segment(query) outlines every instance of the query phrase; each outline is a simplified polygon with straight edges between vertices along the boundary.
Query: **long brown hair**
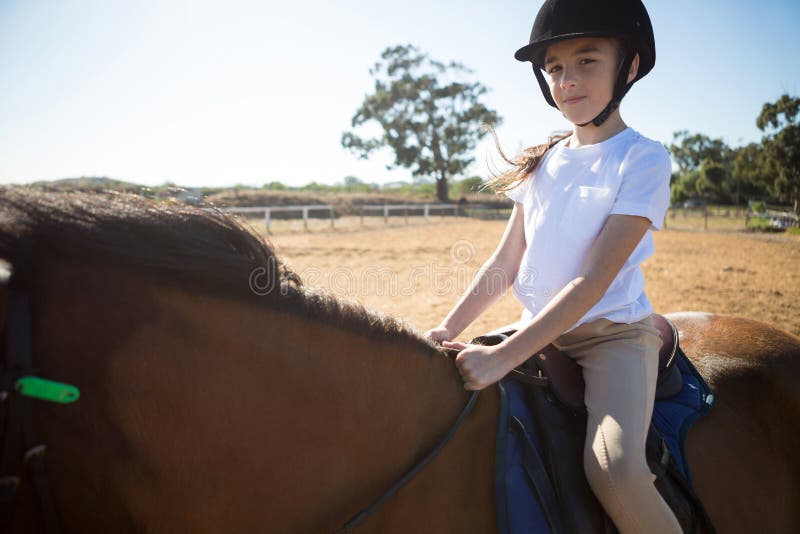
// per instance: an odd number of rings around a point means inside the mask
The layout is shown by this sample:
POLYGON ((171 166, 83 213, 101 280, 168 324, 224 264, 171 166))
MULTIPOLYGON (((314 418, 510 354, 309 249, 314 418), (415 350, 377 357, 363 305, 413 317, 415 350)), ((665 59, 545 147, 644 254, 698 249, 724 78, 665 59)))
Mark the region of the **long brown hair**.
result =
POLYGON ((515 188, 522 184, 534 171, 548 150, 560 141, 570 136, 572 132, 563 132, 548 136, 548 141, 542 144, 529 147, 517 154, 513 159, 509 159, 501 148, 495 131, 491 126, 487 126, 494 139, 497 150, 503 160, 513 167, 498 175, 493 174, 492 178, 485 184, 484 189, 490 189, 498 194, 515 188))

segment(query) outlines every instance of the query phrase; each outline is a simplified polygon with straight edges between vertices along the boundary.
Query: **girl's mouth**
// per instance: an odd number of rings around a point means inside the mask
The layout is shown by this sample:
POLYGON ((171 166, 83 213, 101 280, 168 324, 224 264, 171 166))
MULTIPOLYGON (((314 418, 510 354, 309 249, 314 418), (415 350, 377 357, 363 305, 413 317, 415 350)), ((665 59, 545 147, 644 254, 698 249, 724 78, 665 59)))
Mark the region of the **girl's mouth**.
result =
POLYGON ((586 97, 576 97, 570 99, 564 100, 564 104, 573 104, 578 102, 585 98, 586 97))

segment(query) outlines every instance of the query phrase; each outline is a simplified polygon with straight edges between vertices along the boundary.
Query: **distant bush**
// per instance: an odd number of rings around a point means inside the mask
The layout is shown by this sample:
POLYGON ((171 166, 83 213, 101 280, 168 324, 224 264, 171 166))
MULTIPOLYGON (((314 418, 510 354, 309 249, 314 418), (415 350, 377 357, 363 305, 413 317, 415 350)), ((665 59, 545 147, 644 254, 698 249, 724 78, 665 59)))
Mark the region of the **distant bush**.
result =
POLYGON ((286 185, 280 182, 276 181, 271 181, 273 182, 265 183, 262 187, 262 189, 271 190, 287 190, 288 188, 286 185))

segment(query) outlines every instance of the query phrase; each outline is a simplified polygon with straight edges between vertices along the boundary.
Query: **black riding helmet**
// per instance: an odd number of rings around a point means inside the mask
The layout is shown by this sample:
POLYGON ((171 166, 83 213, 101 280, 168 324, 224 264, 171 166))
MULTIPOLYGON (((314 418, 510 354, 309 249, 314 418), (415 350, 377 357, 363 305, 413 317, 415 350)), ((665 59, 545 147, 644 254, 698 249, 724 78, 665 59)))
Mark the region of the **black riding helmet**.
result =
POLYGON ((552 106, 558 108, 553 99, 543 73, 545 52, 548 45, 562 40, 585 37, 620 37, 628 52, 620 69, 611 100, 604 110, 593 120, 579 125, 584 126, 591 123, 599 127, 617 107, 631 86, 649 72, 655 64, 655 42, 651 21, 641 0, 546 0, 540 9, 534 22, 529 44, 516 51, 515 58, 520 61, 530 61, 545 99, 552 106), (637 51, 640 57, 638 72, 634 80, 628 85, 627 76, 632 62, 637 51))

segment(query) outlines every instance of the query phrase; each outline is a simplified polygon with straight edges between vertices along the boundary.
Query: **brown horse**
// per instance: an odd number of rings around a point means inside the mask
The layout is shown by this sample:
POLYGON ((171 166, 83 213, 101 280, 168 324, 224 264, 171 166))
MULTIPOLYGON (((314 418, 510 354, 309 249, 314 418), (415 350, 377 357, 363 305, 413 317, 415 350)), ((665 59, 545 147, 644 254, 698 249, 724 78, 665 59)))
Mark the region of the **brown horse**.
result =
MULTIPOLYGON (((31 300, 34 368, 43 377, 76 385, 81 391, 81 400, 68 406, 36 402, 35 419, 47 448, 46 469, 64 532, 332 532, 373 500, 431 448, 447 430, 468 399, 451 359, 405 324, 308 287, 278 259, 271 248, 219 213, 145 201, 134 196, 45 194, 25 188, 0 188, 0 256, 13 266, 12 284, 24 288, 31 300)), ((697 490, 720 532, 800 532, 800 437, 800 338, 751 320, 689 313, 670 316, 682 331, 682 346, 715 390, 715 408, 689 433, 688 452, 697 490)), ((493 469, 499 398, 495 387, 482 392, 475 408, 442 453, 356 530, 360 532, 491 532, 495 530, 493 469)), ((12 532, 31 532, 39 525, 29 478, 25 478, 18 492, 12 532)), ((0 281, 0 333, 8 321, 5 285, 0 281)))

